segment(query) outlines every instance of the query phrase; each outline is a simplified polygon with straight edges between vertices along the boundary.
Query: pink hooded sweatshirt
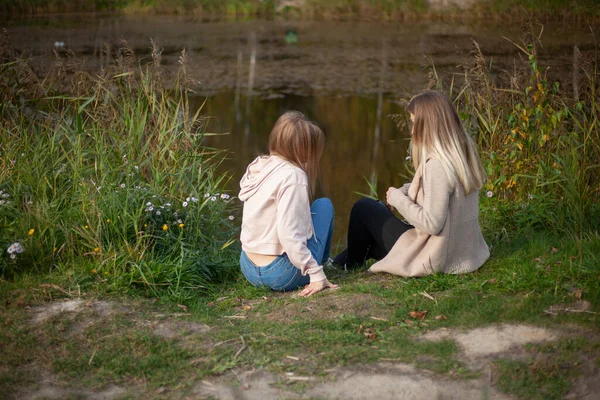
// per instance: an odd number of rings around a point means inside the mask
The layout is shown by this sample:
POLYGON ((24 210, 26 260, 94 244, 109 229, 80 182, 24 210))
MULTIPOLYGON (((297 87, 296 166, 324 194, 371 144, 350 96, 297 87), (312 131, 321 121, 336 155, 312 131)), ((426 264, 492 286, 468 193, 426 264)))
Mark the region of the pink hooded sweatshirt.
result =
POLYGON ((286 253, 291 263, 299 269, 303 275, 309 274, 311 283, 327 279, 323 269, 314 258, 307 246, 307 241, 312 237, 314 232, 311 217, 307 175, 301 168, 275 155, 258 157, 250 164, 240 182, 239 199, 244 202, 241 232, 242 249, 246 252, 267 255, 279 255, 286 253))

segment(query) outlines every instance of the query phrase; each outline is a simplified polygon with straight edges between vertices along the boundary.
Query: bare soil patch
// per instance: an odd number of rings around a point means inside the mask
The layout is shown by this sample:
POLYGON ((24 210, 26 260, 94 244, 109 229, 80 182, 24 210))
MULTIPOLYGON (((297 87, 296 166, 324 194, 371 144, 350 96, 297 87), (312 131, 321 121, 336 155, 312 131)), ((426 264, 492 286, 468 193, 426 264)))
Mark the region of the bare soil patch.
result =
POLYGON ((232 372, 213 381, 204 381, 196 386, 194 393, 200 397, 210 397, 223 400, 245 399, 249 400, 284 399, 362 399, 375 398, 385 400, 402 398, 420 400, 426 400, 439 398, 448 399, 509 399, 509 397, 498 392, 482 380, 457 381, 426 371, 421 371, 410 365, 382 363, 363 367, 341 368, 330 370, 327 376, 318 378, 289 375, 275 375, 262 371, 240 371, 232 372), (294 386, 300 384, 311 385, 302 393, 298 393, 294 386))
POLYGON ((437 341, 442 340, 455 340, 460 347, 462 352, 462 357, 467 364, 476 367, 481 367, 489 359, 499 355, 511 352, 519 352, 524 344, 531 343, 537 343, 556 340, 560 335, 547 329, 532 326, 522 325, 516 325, 500 324, 466 331, 462 331, 446 329, 441 329, 429 332, 423 335, 418 339, 423 340, 437 341))
POLYGON ((261 317, 277 322, 288 322, 296 320, 301 320, 309 317, 313 319, 333 319, 345 314, 350 314, 365 318, 373 317, 378 318, 387 318, 392 311, 374 296, 367 294, 356 294, 350 297, 345 296, 341 296, 333 292, 327 295, 315 297, 306 303, 295 301, 285 302, 282 306, 261 317))
POLYGON ((114 385, 110 385, 105 388, 98 390, 94 390, 90 389, 69 387, 56 376, 46 371, 37 371, 35 372, 39 377, 37 384, 29 388, 25 388, 16 395, 15 399, 47 400, 62 399, 77 399, 100 400, 109 400, 121 398, 128 392, 122 387, 114 385))

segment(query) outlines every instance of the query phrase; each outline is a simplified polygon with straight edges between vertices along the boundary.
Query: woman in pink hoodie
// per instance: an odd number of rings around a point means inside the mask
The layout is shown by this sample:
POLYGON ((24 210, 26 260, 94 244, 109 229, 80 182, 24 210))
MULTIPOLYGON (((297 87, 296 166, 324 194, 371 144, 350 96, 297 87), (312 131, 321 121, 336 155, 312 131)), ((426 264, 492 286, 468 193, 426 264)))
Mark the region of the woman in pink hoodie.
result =
POLYGON ((242 250, 240 264, 243 274, 254 286, 265 286, 275 290, 286 291, 305 286, 299 295, 309 296, 333 285, 327 279, 322 265, 329 257, 334 217, 333 205, 329 199, 321 198, 310 204, 309 195, 313 194, 320 159, 323 151, 325 138, 321 129, 298 111, 289 111, 280 117, 271 131, 269 139, 269 155, 257 157, 248 167, 240 183, 239 199, 244 202, 241 235, 242 250))

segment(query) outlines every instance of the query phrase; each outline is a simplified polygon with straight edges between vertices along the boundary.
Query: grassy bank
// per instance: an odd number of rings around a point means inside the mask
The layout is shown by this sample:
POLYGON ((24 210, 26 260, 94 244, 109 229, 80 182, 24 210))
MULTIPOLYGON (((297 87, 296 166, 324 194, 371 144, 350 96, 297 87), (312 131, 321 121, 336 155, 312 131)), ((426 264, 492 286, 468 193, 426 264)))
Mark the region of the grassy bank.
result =
POLYGON ((486 19, 528 14, 544 19, 557 19, 572 18, 585 20, 600 17, 600 7, 595 0, 578 0, 562 1, 552 0, 504 1, 496 0, 488 1, 466 2, 466 6, 459 7, 451 5, 440 8, 437 3, 423 0, 307 0, 303 1, 253 0, 176 0, 172 1, 160 0, 86 0, 71 1, 57 0, 7 0, 0 5, 0 12, 25 15, 49 13, 118 11, 137 13, 197 14, 206 16, 269 17, 279 14, 289 17, 334 19, 373 19, 394 20, 427 18, 486 19))
POLYGON ((222 190, 226 177, 215 171, 224 154, 201 145, 207 123, 196 110, 189 111, 187 94, 195 84, 186 73, 187 54, 183 52, 180 58, 181 67, 178 77, 166 77, 160 65, 160 52, 154 48, 152 64, 141 67, 126 44, 117 50, 111 67, 92 75, 79 70, 77 64, 69 57, 59 60, 47 77, 39 78, 8 44, 1 49, 2 71, 0 78, 1 105, 0 190, 0 274, 10 278, 26 273, 44 273, 55 271, 72 276, 74 284, 98 283, 109 291, 136 287, 150 294, 180 298, 205 292, 207 283, 225 279, 237 262, 235 250, 229 247, 237 235, 235 224, 235 200, 222 190))
POLYGON ((153 301, 135 296, 125 298, 103 295, 101 286, 87 286, 79 292, 69 277, 58 274, 27 276, 14 283, 0 280, 0 349, 0 391, 16 399, 24 391, 39 388, 41 371, 56 381, 56 387, 75 391, 62 394, 76 397, 77 390, 105 391, 114 386, 125 389, 132 398, 168 398, 192 395, 198 385, 232 371, 237 374, 256 368, 280 376, 280 386, 300 393, 321 382, 335 382, 330 369, 359 367, 363 372, 379 362, 410 363, 423 370, 460 381, 481 378, 482 370, 467 363, 453 339, 429 343, 418 338, 426 332, 441 329, 469 329, 497 323, 536 325, 561 333, 558 339, 502 354, 490 360, 489 382, 494 389, 525 399, 562 399, 588 370, 588 362, 599 368, 600 344, 599 290, 600 238, 596 236, 580 241, 540 233, 495 244, 492 259, 478 272, 462 276, 438 275, 413 280, 384 275, 370 275, 362 271, 328 270, 328 276, 342 287, 309 299, 252 288, 242 278, 219 286, 219 292, 186 301, 185 306, 167 301, 153 301), (71 304, 69 311, 53 311, 51 305, 71 304))

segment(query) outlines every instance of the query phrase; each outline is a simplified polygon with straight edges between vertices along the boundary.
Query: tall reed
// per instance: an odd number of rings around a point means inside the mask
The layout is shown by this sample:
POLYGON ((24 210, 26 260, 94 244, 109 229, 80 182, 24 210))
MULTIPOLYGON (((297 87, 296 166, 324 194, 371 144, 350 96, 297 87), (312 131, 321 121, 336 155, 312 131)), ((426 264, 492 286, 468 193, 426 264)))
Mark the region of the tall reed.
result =
POLYGON ((4 36, 0 40, 4 46, 0 47, 0 140, 0 189, 4 200, 0 207, 0 273, 7 277, 20 272, 43 272, 60 269, 80 279, 115 289, 139 286, 156 295, 164 293, 180 298, 192 295, 212 281, 222 279, 236 270, 236 253, 231 246, 237 233, 234 222, 235 200, 222 191, 227 177, 215 172, 224 154, 201 145, 207 122, 199 112, 188 108, 188 94, 195 82, 186 72, 187 54, 182 52, 179 73, 168 86, 160 62, 160 51, 154 47, 152 64, 141 66, 125 42, 117 49, 110 49, 116 56, 111 66, 93 75, 80 71, 73 57, 59 58, 50 73, 42 79, 37 78, 25 60, 19 58, 4 36), (8 247, 17 241, 23 248, 23 253, 7 252, 8 247))

